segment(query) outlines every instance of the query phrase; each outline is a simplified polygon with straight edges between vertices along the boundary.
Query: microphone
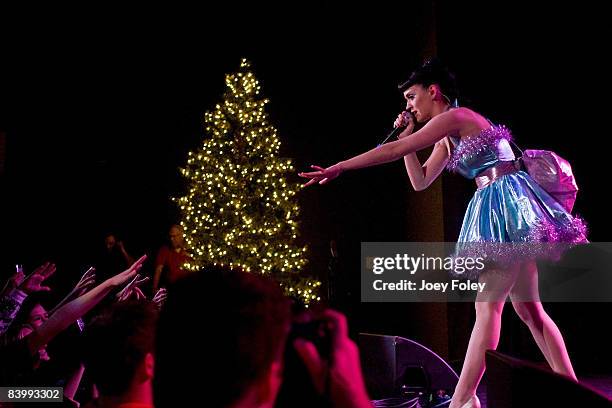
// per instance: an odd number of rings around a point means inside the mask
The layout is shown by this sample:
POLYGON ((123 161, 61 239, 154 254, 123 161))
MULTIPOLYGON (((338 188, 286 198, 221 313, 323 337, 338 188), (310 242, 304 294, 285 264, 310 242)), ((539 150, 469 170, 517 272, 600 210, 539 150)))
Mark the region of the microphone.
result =
POLYGON ((382 142, 377 145, 377 147, 379 147, 384 144, 385 144, 385 142, 391 138, 395 138, 407 127, 397 127, 392 130, 382 142))
MULTIPOLYGON (((393 129, 382 142, 377 145, 377 147, 379 147, 385 143, 385 142, 391 138, 397 138, 402 131, 406 129, 406 126, 401 126, 403 127, 398 127, 393 129)), ((410 111, 406 110, 402 113, 409 116, 411 121, 415 123, 416 120, 414 116, 410 111)))

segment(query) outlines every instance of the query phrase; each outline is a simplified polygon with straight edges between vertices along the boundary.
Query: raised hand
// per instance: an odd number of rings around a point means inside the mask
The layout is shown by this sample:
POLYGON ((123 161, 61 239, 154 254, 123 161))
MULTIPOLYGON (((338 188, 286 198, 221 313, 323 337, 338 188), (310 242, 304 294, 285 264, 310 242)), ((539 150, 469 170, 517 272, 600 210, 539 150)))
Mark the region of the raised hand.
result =
POLYGON ((17 287, 21 285, 25 279, 25 275, 22 269, 20 269, 9 279, 10 281, 10 285, 13 287, 17 287))
POLYGON ((412 133, 414 129, 415 125, 415 120, 412 114, 408 111, 402 111, 398 116, 394 123, 394 127, 406 127, 407 133, 405 130, 398 136, 398 140, 412 133))
POLYGON ((73 292, 76 297, 80 296, 87 292, 95 283, 95 267, 90 267, 83 275, 79 281, 76 285, 72 292, 73 292))
POLYGON ((22 282, 19 288, 28 294, 43 291, 51 291, 51 288, 47 286, 42 286, 43 282, 53 274, 56 270, 56 266, 51 263, 47 262, 40 266, 22 282))
POLYGON ((137 274, 132 281, 125 286, 116 296, 118 301, 124 301, 128 299, 133 296, 137 299, 136 300, 146 299, 146 297, 141 290, 139 286, 148 281, 151 278, 147 277, 142 278, 141 275, 137 274))
POLYGON ((111 286, 115 287, 120 286, 124 284, 135 276, 142 266, 144 262, 147 258, 147 255, 143 255, 126 270, 110 278, 106 282, 111 286))
POLYGON ((342 173, 342 169, 340 165, 336 164, 327 168, 323 168, 319 166, 311 165, 311 168, 315 169, 318 171, 308 172, 302 172, 297 174, 302 177, 311 179, 303 186, 306 187, 316 183, 325 184, 329 181, 337 177, 342 173))
POLYGON ((94 286, 95 282, 95 268, 90 267, 83 275, 75 286, 65 298, 49 312, 49 316, 56 312, 55 311, 68 302, 83 295, 94 286))
POLYGON ((20 286, 23 282, 25 278, 25 274, 23 273, 22 269, 18 269, 7 281, 4 287, 0 292, 0 298, 7 294, 14 289, 20 286))
POLYGON ((160 288, 156 293, 153 298, 152 300, 156 305, 158 309, 161 309, 167 297, 167 290, 164 288, 160 288))
POLYGON ((321 317, 325 322, 329 333, 331 346, 329 360, 322 358, 314 344, 309 341, 300 339, 295 340, 293 345, 306 367, 317 390, 321 393, 325 392, 325 387, 329 385, 329 391, 334 407, 372 407, 367 392, 360 364, 359 351, 356 344, 348 337, 348 328, 346 317, 341 313, 331 310, 325 310, 321 317))

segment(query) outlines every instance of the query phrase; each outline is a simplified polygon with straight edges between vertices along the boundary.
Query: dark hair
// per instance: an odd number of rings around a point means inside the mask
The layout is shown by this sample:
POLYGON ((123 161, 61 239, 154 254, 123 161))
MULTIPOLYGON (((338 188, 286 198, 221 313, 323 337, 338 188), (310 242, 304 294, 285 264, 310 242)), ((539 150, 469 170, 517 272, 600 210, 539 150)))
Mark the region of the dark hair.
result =
POLYGON ((276 282, 256 274, 214 267, 191 275, 177 282, 161 313, 157 334, 156 369, 154 380, 155 404, 158 408, 176 406, 226 406, 240 399, 250 386, 267 373, 274 361, 280 361, 283 353, 290 322, 290 303, 276 282), (206 376, 197 373, 208 371, 206 376), (201 401, 204 395, 207 402, 201 401))
POLYGON ((31 294, 25 299, 20 308, 12 323, 9 327, 9 336, 16 339, 22 327, 27 324, 30 317, 30 314, 36 305, 41 305, 45 310, 49 311, 48 307, 50 298, 49 292, 36 292, 31 294))
POLYGON ((398 89, 403 92, 413 85, 418 84, 427 87, 433 84, 439 85, 442 92, 448 98, 451 105, 455 99, 459 97, 455 77, 439 59, 434 57, 425 61, 419 68, 412 72, 408 80, 398 85, 398 89))
POLYGON ((112 305, 96 316, 84 332, 84 345, 83 349, 85 365, 101 394, 115 396, 120 395, 127 391, 134 377, 138 365, 142 363, 147 353, 154 353, 154 337, 158 314, 156 307, 152 302, 144 301, 126 301, 112 305))

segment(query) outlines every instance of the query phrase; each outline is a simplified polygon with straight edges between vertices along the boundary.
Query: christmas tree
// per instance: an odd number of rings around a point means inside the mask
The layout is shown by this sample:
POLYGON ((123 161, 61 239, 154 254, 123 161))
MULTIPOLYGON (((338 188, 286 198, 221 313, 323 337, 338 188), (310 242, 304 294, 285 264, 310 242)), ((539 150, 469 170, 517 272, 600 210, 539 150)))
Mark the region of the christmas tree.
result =
POLYGON ((290 160, 279 157, 280 142, 275 127, 270 124, 265 108, 269 101, 260 97, 260 86, 250 69, 248 61, 243 59, 239 71, 225 77, 226 89, 222 103, 217 104, 213 112, 206 112, 204 119, 207 135, 199 149, 188 153, 187 166, 180 171, 187 181, 188 192, 178 200, 187 247, 192 259, 185 267, 190 270, 204 269, 208 265, 225 265, 251 272, 266 274, 278 280, 288 296, 298 299, 306 305, 319 300, 317 293, 321 284, 318 280, 302 277, 302 272, 306 264, 306 247, 297 246, 297 219, 299 212, 296 195, 301 186, 286 179, 295 172, 290 160))

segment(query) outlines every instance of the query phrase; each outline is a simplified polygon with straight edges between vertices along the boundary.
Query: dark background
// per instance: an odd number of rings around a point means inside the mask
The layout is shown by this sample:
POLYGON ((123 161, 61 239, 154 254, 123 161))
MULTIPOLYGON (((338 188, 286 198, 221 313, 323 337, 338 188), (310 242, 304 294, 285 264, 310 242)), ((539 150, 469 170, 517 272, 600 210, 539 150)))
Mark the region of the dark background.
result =
MULTIPOLYGON (((6 136, 0 183, 0 227, 4 240, 0 258, 2 279, 20 262, 29 270, 48 258, 58 263, 57 282, 75 281, 108 230, 116 231, 132 255, 154 254, 178 215, 169 197, 183 191, 178 171, 188 151, 197 147, 203 137, 202 114, 221 100, 225 74, 236 70, 242 57, 248 58, 270 104, 269 112, 282 140, 282 155, 293 158, 299 171, 313 164, 328 165, 371 148, 383 138, 404 104, 395 86, 433 49, 458 76, 462 103, 511 128, 520 146, 553 150, 571 161, 581 190, 574 210, 589 222, 591 241, 607 241, 610 224, 606 194, 609 128, 607 115, 609 71, 602 10, 582 5, 539 9, 514 2, 485 7, 466 6, 463 2, 416 2, 402 5, 297 3, 265 8, 235 4, 224 9, 167 7, 66 9, 9 10, 2 15, 2 55, 0 86, 0 129, 6 136)), ((354 330, 418 337, 424 324, 418 315, 405 316, 402 305, 358 305, 359 245, 362 241, 420 241, 420 233, 407 227, 410 217, 424 217, 405 211, 413 196, 401 162, 346 174, 328 186, 301 191, 301 239, 310 246, 311 272, 326 281, 330 239, 338 242, 341 260, 340 284, 345 288, 334 303, 348 313, 354 330)), ((564 332, 572 357, 586 369, 606 368, 611 359, 601 324, 611 312, 608 304, 554 305, 549 310, 564 332)), ((443 175, 446 241, 456 240, 464 210, 474 189, 472 182, 447 174, 443 175)), ((512 319, 502 335, 502 347, 515 351, 525 350, 525 330, 512 319)), ((464 321, 471 319, 472 307, 465 309, 464 321)), ((458 342, 464 345, 469 332, 458 342)), ((449 351, 451 358, 462 350, 449 351)))

